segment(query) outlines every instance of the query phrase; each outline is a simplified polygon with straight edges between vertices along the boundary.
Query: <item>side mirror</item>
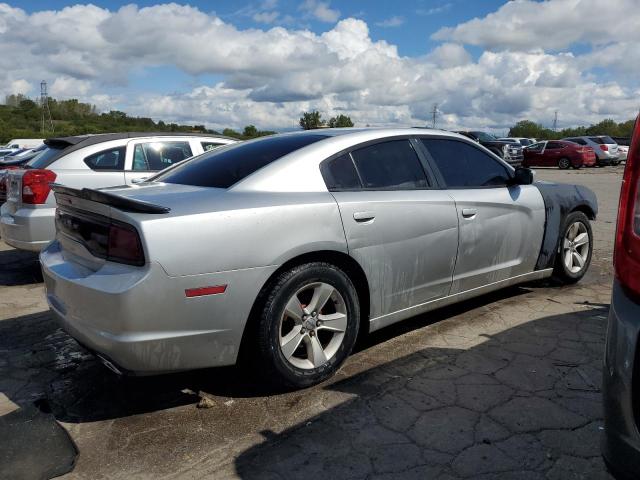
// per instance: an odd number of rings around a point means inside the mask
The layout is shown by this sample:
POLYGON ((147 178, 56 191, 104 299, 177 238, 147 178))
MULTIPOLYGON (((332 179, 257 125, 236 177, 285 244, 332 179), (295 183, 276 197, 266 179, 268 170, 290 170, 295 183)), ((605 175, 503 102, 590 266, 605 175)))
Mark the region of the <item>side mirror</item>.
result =
POLYGON ((513 184, 520 185, 529 185, 533 183, 535 176, 533 170, 525 167, 517 167, 515 170, 513 180, 513 184))

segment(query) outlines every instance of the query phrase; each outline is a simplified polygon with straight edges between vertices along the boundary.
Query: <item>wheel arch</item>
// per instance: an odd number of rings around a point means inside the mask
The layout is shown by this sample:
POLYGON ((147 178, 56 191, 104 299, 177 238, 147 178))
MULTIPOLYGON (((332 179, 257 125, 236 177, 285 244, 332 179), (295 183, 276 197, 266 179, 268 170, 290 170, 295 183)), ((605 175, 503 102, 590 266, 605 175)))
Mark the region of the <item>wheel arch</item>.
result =
POLYGON ((586 215, 588 219, 592 221, 596 219, 596 215, 592 208, 589 205, 585 204, 581 204, 576 206, 568 213, 578 212, 582 212, 586 215))
POLYGON ((282 263, 278 269, 272 273, 262 286, 252 306, 249 316, 245 325, 238 354, 238 361, 246 360, 248 356, 244 354, 250 346, 255 337, 252 333, 257 327, 259 314, 265 300, 269 287, 281 273, 301 264, 313 262, 323 262, 332 264, 341 269, 353 283, 357 293, 360 307, 360 317, 359 336, 367 334, 369 329, 370 299, 370 291, 368 279, 362 267, 354 258, 343 252, 335 250, 318 250, 299 254, 282 263))

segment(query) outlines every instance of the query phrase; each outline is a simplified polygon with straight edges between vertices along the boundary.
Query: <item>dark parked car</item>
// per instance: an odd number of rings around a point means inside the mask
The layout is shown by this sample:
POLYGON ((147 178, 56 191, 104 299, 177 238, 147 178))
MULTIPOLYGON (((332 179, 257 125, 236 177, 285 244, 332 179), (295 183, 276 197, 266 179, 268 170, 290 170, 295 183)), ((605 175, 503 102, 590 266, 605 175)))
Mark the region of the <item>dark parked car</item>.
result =
POLYGON ((527 167, 536 166, 558 167, 563 170, 571 167, 578 169, 584 166, 592 166, 596 165, 596 156, 593 148, 579 145, 575 143, 566 141, 542 141, 525 148, 523 152, 524 156, 523 165, 527 167))
POLYGON ((496 137, 485 132, 479 131, 458 131, 458 133, 467 137, 479 143, 513 166, 517 166, 521 165, 523 158, 523 150, 521 145, 511 141, 500 140, 496 137))
POLYGON ((629 478, 638 478, 640 470, 640 297, 640 116, 636 123, 623 179, 618 212, 618 221, 614 253, 615 278, 609 315, 603 374, 604 432, 602 447, 603 455, 612 470, 629 478))

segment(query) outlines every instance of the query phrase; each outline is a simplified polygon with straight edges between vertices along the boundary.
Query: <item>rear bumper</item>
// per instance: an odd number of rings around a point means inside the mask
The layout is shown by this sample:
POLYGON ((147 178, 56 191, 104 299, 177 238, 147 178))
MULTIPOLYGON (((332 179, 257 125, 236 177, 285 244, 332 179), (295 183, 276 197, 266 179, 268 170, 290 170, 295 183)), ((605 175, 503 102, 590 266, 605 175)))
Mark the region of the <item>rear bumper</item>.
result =
POLYGON ((0 235, 7 244, 19 249, 39 252, 55 238, 55 207, 51 208, 16 208, 10 203, 4 203, 0 208, 0 235))
POLYGON ((640 421, 637 417, 640 386, 640 373, 634 370, 640 368, 638 350, 638 337, 640 333, 640 306, 628 297, 618 283, 614 282, 611 306, 609 315, 603 374, 603 398, 605 430, 602 441, 602 453, 614 471, 635 477, 640 470, 640 434, 638 429, 640 421))
POLYGON ((85 346, 108 359, 121 369, 137 374, 152 374, 233 364, 236 360, 246 321, 260 287, 274 269, 270 267, 188 276, 170 277, 160 265, 153 262, 143 267, 134 267, 107 262, 96 271, 90 270, 71 258, 73 254, 62 252, 57 240, 41 252, 40 257, 48 302, 53 314, 67 332, 85 346), (228 286, 225 294, 186 298, 185 289, 223 284, 228 286))

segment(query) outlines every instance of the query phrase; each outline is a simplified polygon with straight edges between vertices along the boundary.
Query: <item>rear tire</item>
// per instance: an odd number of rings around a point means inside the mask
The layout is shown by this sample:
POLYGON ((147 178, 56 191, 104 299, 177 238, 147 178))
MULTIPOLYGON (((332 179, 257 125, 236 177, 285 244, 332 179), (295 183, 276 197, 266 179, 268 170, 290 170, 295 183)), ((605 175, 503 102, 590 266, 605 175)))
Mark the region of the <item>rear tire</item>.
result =
POLYGON ((350 354, 358 335, 360 312, 357 291, 348 276, 333 264, 314 262, 297 266, 280 274, 270 285, 265 293, 265 301, 258 320, 257 351, 260 368, 267 369, 266 377, 271 383, 290 388, 306 388, 324 381, 335 373, 350 354))
POLYGON ((578 163, 580 164, 572 164, 572 168, 575 170, 577 170, 581 169, 583 165, 581 164, 583 163, 578 163))
POLYGON ((558 163, 558 167, 561 169, 568 169, 571 165, 570 159, 562 157, 564 158, 559 159, 558 163))
POLYGON ((586 274, 591 262, 593 247, 593 235, 591 226, 588 217, 582 212, 571 212, 566 218, 560 235, 558 251, 556 258, 553 274, 555 279, 564 284, 572 284, 578 282, 586 274))

